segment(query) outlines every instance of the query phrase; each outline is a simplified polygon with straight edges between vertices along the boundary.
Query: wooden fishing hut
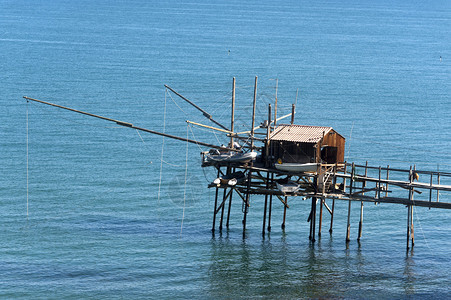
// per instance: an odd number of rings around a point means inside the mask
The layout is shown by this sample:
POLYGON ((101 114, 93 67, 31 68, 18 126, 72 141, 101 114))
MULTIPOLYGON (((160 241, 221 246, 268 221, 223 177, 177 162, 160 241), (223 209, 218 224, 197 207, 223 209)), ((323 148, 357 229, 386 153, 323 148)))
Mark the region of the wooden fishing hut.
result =
POLYGON ((275 163, 279 162, 294 163, 323 163, 332 164, 344 162, 345 138, 334 130, 332 127, 313 126, 289 124, 283 124, 276 127, 269 137, 269 156, 273 159, 275 163))

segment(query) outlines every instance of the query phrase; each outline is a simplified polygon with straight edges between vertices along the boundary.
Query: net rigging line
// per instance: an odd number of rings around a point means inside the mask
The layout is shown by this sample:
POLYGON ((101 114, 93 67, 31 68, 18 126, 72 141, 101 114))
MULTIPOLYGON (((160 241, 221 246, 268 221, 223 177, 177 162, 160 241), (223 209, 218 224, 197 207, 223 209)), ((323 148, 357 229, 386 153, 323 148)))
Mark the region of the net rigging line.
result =
MULTIPOLYGON (((185 216, 186 197, 187 180, 188 166, 188 147, 189 143, 187 141, 186 144, 186 150, 185 169, 184 188, 184 193, 183 198, 184 196, 183 203, 183 208, 182 219, 181 223, 180 236, 182 235, 184 218, 185 216)), ((187 126, 187 130, 186 135, 188 140, 189 134, 189 129, 190 125, 188 123, 187 126)))
MULTIPOLYGON (((164 146, 165 138, 163 135, 162 144, 161 154, 160 165, 160 175, 159 180, 158 195, 157 199, 158 205, 159 208, 161 193, 162 173, 163 168, 164 152, 164 146)), ((166 88, 165 95, 165 99, 163 117, 163 133, 165 133, 166 121, 167 101, 167 90, 166 88)))
POLYGON ((26 205, 27 219, 28 221, 29 211, 29 109, 28 104, 29 106, 29 102, 27 99, 26 110, 26 205))

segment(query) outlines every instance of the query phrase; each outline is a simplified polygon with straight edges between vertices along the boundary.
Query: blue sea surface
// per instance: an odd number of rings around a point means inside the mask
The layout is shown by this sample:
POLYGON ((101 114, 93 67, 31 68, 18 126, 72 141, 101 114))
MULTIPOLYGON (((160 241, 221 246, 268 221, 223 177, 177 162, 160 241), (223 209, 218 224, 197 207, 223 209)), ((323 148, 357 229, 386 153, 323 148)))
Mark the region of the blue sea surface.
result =
MULTIPOLYGON (((213 144, 227 143, 226 135, 186 124, 186 120, 212 125, 200 112, 165 89, 166 83, 226 125, 230 122, 232 78, 236 77, 236 131, 250 129, 254 79, 258 75, 257 124, 267 119, 267 105, 278 97, 278 116, 291 112, 291 104, 297 102, 296 124, 331 126, 346 138, 346 159, 350 162, 382 166, 451 172, 451 2, 447 1, 245 1, 172 0, 168 1, 54 1, 0 0, 0 168, 0 299, 129 299, 350 298, 451 298, 451 216, 448 210, 414 207, 415 247, 406 253, 406 207, 392 204, 365 204, 362 240, 356 242, 360 204, 351 205, 351 243, 345 243, 348 202, 336 201, 333 234, 329 235, 330 215, 324 214, 322 236, 313 243, 308 240, 310 201, 290 197, 285 232, 281 228, 283 205, 274 200, 271 233, 261 237, 264 196, 252 196, 245 239, 242 235, 242 206, 237 196, 233 201, 229 229, 212 236, 211 231, 215 191, 206 187, 216 177, 214 169, 200 167, 200 152, 207 148, 133 130, 112 123, 26 101, 21 96, 27 96, 127 122, 142 127, 213 144)), ((450 193, 440 192, 440 201, 451 201, 450 193)), ((408 191, 398 190, 399 195, 406 197, 408 191)), ((445 177, 441 183, 451 185, 445 177)))

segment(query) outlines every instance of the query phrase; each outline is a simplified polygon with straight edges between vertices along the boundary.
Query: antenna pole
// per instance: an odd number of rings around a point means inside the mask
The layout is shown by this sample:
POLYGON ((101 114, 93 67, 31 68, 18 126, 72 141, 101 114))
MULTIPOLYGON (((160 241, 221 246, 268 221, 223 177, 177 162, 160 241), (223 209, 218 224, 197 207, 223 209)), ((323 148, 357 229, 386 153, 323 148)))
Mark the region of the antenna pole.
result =
POLYGON ((252 121, 251 132, 251 151, 253 150, 254 146, 254 134, 255 118, 256 106, 257 88, 257 82, 258 78, 256 75, 255 79, 254 90, 253 107, 252 121))

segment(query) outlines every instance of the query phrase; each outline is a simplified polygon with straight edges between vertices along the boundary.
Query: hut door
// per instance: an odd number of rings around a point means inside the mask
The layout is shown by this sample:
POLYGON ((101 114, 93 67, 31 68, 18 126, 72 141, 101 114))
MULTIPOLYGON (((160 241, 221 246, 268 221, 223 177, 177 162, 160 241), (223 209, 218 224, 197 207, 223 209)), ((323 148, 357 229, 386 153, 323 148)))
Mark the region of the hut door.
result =
POLYGON ((329 164, 333 164, 337 162, 337 147, 326 146, 321 149, 321 157, 322 161, 329 164))

